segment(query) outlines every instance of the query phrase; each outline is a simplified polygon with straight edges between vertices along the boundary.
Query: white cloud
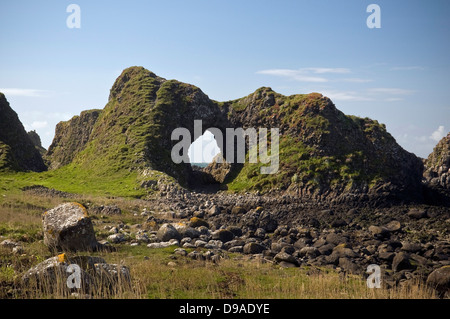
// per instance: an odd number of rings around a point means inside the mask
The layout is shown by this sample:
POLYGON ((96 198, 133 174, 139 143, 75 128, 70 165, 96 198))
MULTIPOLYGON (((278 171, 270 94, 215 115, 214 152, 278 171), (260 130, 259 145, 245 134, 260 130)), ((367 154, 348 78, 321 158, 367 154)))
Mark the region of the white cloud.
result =
POLYGON ((414 93, 414 91, 404 89, 396 88, 370 88, 369 90, 368 88, 368 93, 373 94, 381 94, 400 95, 406 95, 414 93))
POLYGON ((48 123, 47 121, 34 121, 30 124, 32 125, 24 125, 27 131, 41 129, 47 127, 48 123))
POLYGON ((268 69, 270 70, 266 70, 258 71, 257 74, 273 75, 274 76, 284 77, 293 80, 301 82, 311 82, 320 83, 327 82, 329 81, 325 78, 321 77, 317 77, 308 75, 308 72, 300 69, 301 70, 281 69, 268 69))
POLYGON ((299 69, 299 71, 308 72, 310 71, 316 74, 334 73, 341 74, 351 73, 350 69, 346 68, 302 68, 304 69, 299 69))
MULTIPOLYGON (((308 68, 292 69, 274 69, 262 70, 255 73, 260 74, 270 75, 288 78, 288 79, 300 82, 305 82, 322 83, 329 82, 329 79, 316 75, 331 74, 346 74, 351 73, 350 69, 346 68, 335 68, 313 67, 308 68)), ((345 81, 349 82, 353 82, 364 81, 361 79, 345 79, 345 81)))
POLYGON ((388 102, 392 102, 401 101, 405 100, 402 98, 395 97, 391 98, 386 98, 385 101, 388 102))
POLYGON ((429 138, 437 142, 441 140, 445 135, 445 130, 444 126, 439 126, 438 129, 433 132, 429 138))
POLYGON ((370 101, 374 99, 362 95, 357 92, 353 91, 324 91, 323 94, 324 95, 330 98, 331 100, 336 101, 370 101))
POLYGON ((354 78, 345 78, 338 80, 342 82, 359 83, 365 83, 372 82, 372 80, 370 79, 354 78))
POLYGON ((34 89, 14 88, 0 88, 0 92, 4 93, 7 96, 5 97, 12 96, 33 97, 45 97, 51 94, 52 93, 51 91, 34 89))
POLYGON ((389 70, 396 71, 404 71, 421 70, 425 70, 425 68, 420 66, 399 66, 397 67, 393 67, 389 70))

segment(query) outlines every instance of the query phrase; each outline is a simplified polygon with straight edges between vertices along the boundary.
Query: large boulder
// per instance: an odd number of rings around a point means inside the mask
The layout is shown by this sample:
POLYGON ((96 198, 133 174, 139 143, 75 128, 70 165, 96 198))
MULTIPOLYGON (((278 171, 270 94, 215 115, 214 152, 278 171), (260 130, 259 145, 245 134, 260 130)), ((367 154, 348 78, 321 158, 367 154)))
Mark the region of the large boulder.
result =
POLYGON ((428 277, 426 282, 428 286, 429 286, 435 289, 441 298, 445 296, 446 293, 449 297, 450 295, 450 265, 448 265, 437 269, 432 272, 428 277))
MULTIPOLYGON (((22 276, 22 280, 25 285, 29 287, 51 293, 60 292, 58 293, 66 294, 73 288, 81 289, 81 291, 88 293, 93 287, 93 278, 85 271, 80 264, 80 287, 69 286, 67 283, 70 281, 69 276, 73 273, 73 269, 69 269, 69 265, 73 263, 69 261, 66 254, 60 254, 60 255, 49 258, 31 268, 22 276)), ((91 263, 93 264, 99 261, 104 263, 104 260, 95 256, 91 263)), ((88 266, 89 261, 82 266, 88 266)))
POLYGON ((100 245, 97 241, 95 235, 92 222, 88 215, 85 207, 81 204, 72 202, 73 203, 64 203, 48 211, 43 214, 43 220, 44 242, 51 251, 80 251, 85 250, 90 251, 98 249, 100 245))
POLYGON ((29 269, 22 277, 22 281, 25 286, 48 293, 56 294, 59 296, 68 296, 70 293, 102 295, 106 293, 116 292, 125 289, 129 289, 131 284, 131 279, 128 267, 122 265, 112 264, 108 264, 102 257, 82 256, 69 256, 63 253, 42 262, 29 269))

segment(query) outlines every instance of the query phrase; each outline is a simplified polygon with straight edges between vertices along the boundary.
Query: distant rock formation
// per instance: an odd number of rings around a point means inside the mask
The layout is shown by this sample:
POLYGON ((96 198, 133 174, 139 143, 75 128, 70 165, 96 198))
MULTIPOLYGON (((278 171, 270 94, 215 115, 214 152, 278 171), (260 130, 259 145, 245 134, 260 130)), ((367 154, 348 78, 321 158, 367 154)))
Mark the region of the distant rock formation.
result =
POLYGON ((40 153, 39 153, 30 137, 25 130, 16 113, 10 106, 4 94, 0 92, 0 170, 27 171, 36 171, 38 172, 46 170, 46 167, 40 153))
POLYGON ((42 145, 40 137, 36 131, 34 130, 32 130, 27 133, 31 140, 35 146, 35 147, 39 152, 41 155, 42 157, 47 151, 42 145))
POLYGON ((450 132, 445 137, 441 139, 435 147, 433 151, 424 162, 425 164, 424 178, 429 185, 435 187, 439 187, 450 190, 450 132))

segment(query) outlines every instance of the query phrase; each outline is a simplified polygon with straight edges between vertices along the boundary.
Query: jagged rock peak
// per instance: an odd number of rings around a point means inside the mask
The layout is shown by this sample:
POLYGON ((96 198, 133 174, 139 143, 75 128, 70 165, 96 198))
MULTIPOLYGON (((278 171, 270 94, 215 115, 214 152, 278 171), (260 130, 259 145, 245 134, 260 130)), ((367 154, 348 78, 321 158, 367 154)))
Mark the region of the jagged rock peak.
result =
POLYGON ((131 79, 134 82, 140 82, 144 79, 149 77, 155 79, 161 83, 167 80, 157 76, 157 75, 152 72, 142 67, 138 66, 134 66, 125 69, 121 74, 115 81, 110 91, 109 100, 113 99, 118 97, 122 91, 130 82, 131 79))

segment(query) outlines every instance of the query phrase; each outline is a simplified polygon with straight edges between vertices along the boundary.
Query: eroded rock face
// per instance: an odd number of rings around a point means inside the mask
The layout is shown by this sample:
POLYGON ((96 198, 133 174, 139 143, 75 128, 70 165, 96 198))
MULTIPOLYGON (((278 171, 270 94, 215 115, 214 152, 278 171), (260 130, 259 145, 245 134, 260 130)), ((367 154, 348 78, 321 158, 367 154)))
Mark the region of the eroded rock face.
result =
POLYGON ((55 130, 55 136, 47 152, 44 157, 50 162, 50 169, 56 169, 62 166, 69 164, 78 153, 83 150, 90 137, 93 127, 102 111, 100 110, 90 110, 84 111, 78 116, 75 116, 68 121, 58 123, 55 130))
POLYGON ((450 189, 450 132, 446 137, 442 138, 435 147, 433 151, 424 162, 425 162, 425 168, 424 177, 428 184, 435 187, 440 187, 446 189, 450 189))
POLYGON ((48 211, 43 214, 43 220, 44 242, 51 251, 67 251, 94 250, 99 248, 99 245, 96 239, 92 223, 88 215, 85 207, 77 203, 65 203, 54 208, 48 211))

